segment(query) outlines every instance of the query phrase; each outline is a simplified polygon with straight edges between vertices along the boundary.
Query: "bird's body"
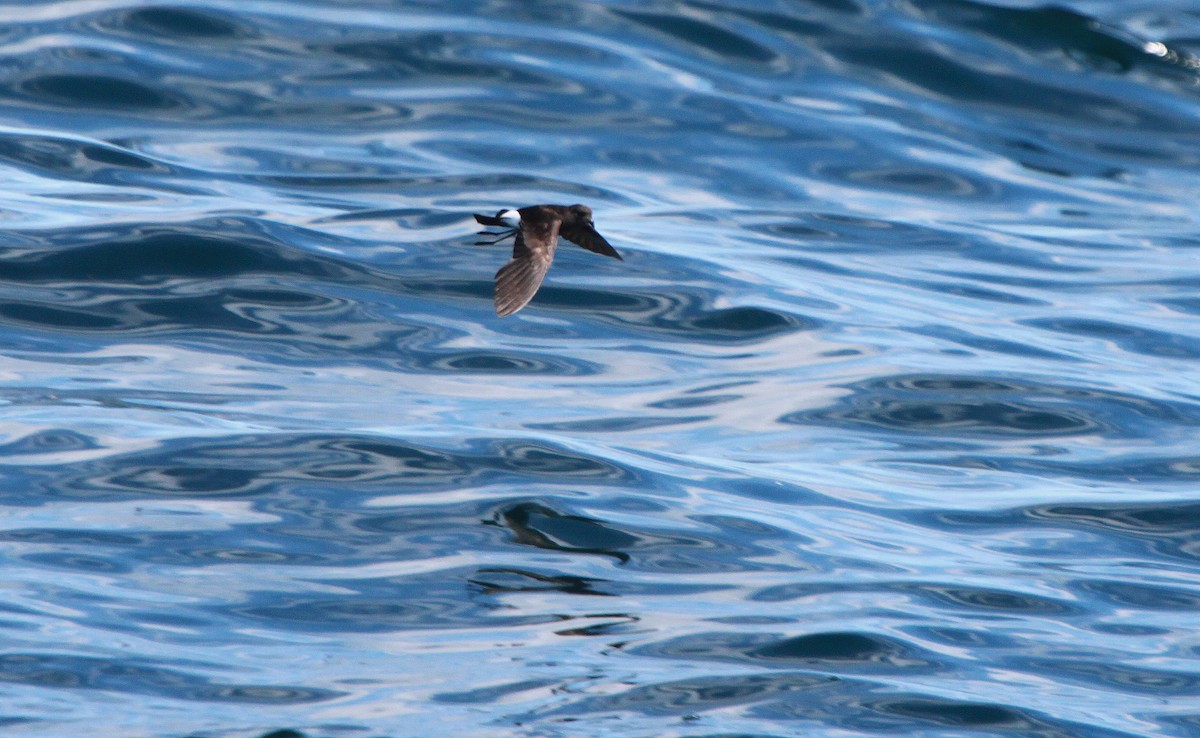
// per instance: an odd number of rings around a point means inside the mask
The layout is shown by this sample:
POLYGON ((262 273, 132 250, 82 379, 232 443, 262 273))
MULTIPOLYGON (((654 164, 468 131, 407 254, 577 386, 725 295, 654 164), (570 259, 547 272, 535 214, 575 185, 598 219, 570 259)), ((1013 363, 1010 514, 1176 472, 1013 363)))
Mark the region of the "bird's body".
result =
POLYGON ((493 245, 511 236, 515 236, 512 260, 497 272, 495 284, 495 311, 501 317, 514 314, 528 304, 540 286, 553 260, 558 241, 560 236, 590 251, 622 260, 621 256, 594 228, 591 208, 579 204, 570 206, 554 205, 535 205, 513 210, 501 210, 494 216, 475 214, 475 219, 482 225, 505 228, 502 232, 482 232, 483 235, 498 236, 494 240, 477 242, 486 245, 493 245))

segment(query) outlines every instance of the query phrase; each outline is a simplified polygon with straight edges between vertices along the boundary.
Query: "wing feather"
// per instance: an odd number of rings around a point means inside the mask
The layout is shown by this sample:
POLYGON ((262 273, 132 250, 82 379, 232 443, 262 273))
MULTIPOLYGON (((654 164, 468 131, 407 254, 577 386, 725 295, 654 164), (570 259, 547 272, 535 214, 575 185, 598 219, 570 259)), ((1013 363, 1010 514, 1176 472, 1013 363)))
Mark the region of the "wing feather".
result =
POLYGON ((591 226, 585 223, 575 223, 563 229, 561 235, 573 243, 587 250, 624 261, 619 253, 591 226))
POLYGON ((513 259, 496 273, 494 304, 497 315, 504 317, 514 314, 527 305, 539 288, 552 263, 561 221, 555 221, 528 227, 523 224, 517 235, 514 245, 513 259))

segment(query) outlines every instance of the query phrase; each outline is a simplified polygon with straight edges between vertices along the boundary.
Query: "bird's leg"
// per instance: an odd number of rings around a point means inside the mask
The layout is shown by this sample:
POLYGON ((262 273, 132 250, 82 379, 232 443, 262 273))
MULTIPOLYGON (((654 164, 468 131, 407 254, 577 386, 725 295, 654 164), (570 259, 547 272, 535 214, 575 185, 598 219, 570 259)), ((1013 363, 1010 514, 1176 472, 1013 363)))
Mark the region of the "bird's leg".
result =
POLYGON ((515 233, 515 229, 511 229, 503 232, 496 232, 482 231, 477 235, 486 236, 493 236, 495 237, 492 241, 482 240, 475 242, 475 245, 484 245, 489 246, 494 245, 514 235, 515 233))

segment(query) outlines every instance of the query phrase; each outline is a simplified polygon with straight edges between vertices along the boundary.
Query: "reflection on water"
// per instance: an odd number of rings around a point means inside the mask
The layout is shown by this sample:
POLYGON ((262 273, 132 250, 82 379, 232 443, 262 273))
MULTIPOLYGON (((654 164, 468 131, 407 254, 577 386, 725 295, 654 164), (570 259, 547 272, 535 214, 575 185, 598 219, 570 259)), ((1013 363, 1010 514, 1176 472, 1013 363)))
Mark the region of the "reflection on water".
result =
POLYGON ((1195 189, 1198 56, 1193 8, 1183 2, 1006 7, 971 0, 744 2, 406 2, 170 3, 44 1, 3 6, 0 157, 10 184, 0 198, 0 402, 0 548, 8 563, 0 606, 0 721, 13 735, 402 736, 439 732, 465 736, 861 735, 1192 736, 1200 722, 1194 631, 1200 470, 1195 189), (605 265, 565 248, 532 304, 511 320, 493 317, 492 280, 510 250, 476 247, 471 212, 541 203, 588 203, 626 263, 605 265))

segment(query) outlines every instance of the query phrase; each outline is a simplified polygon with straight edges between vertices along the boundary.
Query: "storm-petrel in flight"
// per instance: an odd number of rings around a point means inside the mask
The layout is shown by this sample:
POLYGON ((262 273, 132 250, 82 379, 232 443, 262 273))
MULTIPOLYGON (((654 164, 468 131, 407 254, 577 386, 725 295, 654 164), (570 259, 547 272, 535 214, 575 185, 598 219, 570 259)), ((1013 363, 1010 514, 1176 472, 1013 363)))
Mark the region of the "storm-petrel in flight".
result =
POLYGON ((491 241, 478 241, 477 245, 493 245, 511 236, 515 236, 513 258, 496 273, 494 306, 498 316, 504 317, 514 314, 527 304, 538 290, 553 260, 556 247, 560 236, 585 249, 621 260, 621 256, 594 228, 591 208, 577 204, 572 206, 550 205, 535 205, 513 210, 501 210, 495 216, 473 215, 481 225, 505 228, 500 232, 482 231, 480 235, 495 236, 491 241))

